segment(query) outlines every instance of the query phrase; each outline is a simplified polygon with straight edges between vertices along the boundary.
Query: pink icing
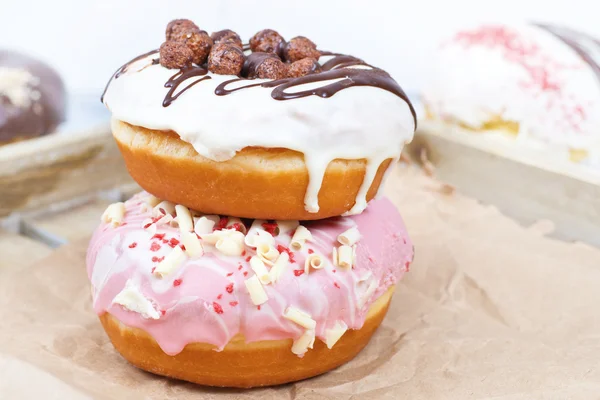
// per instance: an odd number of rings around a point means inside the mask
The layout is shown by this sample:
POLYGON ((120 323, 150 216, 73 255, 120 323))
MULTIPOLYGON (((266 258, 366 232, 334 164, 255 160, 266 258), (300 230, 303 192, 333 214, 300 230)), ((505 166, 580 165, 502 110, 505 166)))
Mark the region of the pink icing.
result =
MULTIPOLYGON (((93 287, 93 306, 98 315, 109 312, 126 325, 143 329, 150 334, 168 355, 178 354, 189 342, 211 343, 220 351, 236 334, 241 333, 247 342, 298 338, 305 330, 293 322, 284 318, 283 313, 288 306, 293 306, 309 314, 317 322, 316 337, 324 340, 325 330, 333 327, 337 321, 344 321, 351 330, 361 328, 370 305, 406 272, 413 257, 413 248, 400 215, 390 201, 384 198, 372 201, 367 209, 360 215, 303 223, 312 232, 313 238, 302 251, 293 252, 294 263, 290 264, 276 283, 264 286, 270 300, 258 307, 253 304, 243 282, 254 274, 246 260, 256 252, 248 246, 243 257, 231 257, 209 252, 197 259, 187 259, 176 271, 160 279, 151 274, 154 266, 172 250, 173 243, 167 243, 173 238, 180 240, 179 229, 165 224, 159 226, 156 233, 165 235, 163 240, 142 229, 143 222, 151 217, 151 211, 143 208, 147 194, 142 192, 126 202, 126 212, 123 225, 116 228, 104 223, 94 232, 87 254, 87 271, 93 287), (362 236, 356 248, 356 265, 350 270, 334 267, 332 259, 333 246, 338 247, 337 236, 353 226, 357 227, 362 236), (128 281, 133 282, 143 295, 150 300, 161 316, 157 319, 151 319, 113 303, 115 296, 122 291, 128 281), (294 272, 304 270, 304 262, 310 251, 320 255, 324 261, 324 268, 306 273, 294 272), (378 288, 367 299, 364 295, 373 280, 378 288)), ((275 237, 276 243, 288 248, 292 233, 284 233, 275 237)))

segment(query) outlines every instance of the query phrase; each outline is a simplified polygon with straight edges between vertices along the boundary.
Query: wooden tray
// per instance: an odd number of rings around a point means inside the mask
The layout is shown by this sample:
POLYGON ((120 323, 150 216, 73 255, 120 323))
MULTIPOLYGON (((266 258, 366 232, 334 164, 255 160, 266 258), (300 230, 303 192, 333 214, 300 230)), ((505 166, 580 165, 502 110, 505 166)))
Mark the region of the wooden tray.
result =
POLYGON ((132 183, 120 154, 110 132, 109 118, 95 95, 93 99, 72 98, 68 121, 55 134, 6 145, 0 147, 0 219, 14 213, 24 213, 43 210, 49 208, 66 208, 73 204, 87 201, 98 193, 132 183))
POLYGON ((530 224, 541 219, 551 220, 555 225, 555 236, 565 240, 581 240, 600 247, 600 174, 576 163, 549 161, 545 154, 494 141, 482 140, 481 136, 446 124, 430 121, 422 121, 413 142, 407 148, 413 158, 419 159, 424 152, 435 168, 436 177, 458 188, 461 192, 498 207, 501 211, 525 224, 530 224))

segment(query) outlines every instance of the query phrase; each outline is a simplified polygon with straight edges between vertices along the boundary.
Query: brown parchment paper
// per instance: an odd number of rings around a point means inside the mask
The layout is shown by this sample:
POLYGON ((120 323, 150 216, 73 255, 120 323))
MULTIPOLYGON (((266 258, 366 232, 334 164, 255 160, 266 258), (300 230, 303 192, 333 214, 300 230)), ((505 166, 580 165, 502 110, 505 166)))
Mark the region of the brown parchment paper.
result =
POLYGON ((60 249, 49 257, 25 270, 4 272, 0 277, 0 399, 221 399, 437 399, 600 399, 600 250, 585 245, 566 243, 544 237, 553 227, 547 220, 525 228, 503 216, 494 208, 454 193, 412 167, 397 170, 388 182, 387 191, 402 212, 416 247, 416 258, 410 272, 399 286, 386 319, 366 349, 352 362, 320 377, 274 388, 239 390, 206 388, 154 376, 131 367, 115 352, 91 309, 89 288, 84 265, 87 238, 60 249))

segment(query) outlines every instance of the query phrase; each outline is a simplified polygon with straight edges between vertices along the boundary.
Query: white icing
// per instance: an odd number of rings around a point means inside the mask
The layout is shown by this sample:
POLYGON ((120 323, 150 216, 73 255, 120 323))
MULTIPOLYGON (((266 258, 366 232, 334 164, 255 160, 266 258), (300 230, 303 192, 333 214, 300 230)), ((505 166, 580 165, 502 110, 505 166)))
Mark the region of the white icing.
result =
MULTIPOLYGON (((465 45, 463 40, 452 38, 442 43, 436 55, 430 64, 432 69, 423 92, 423 101, 434 117, 451 122, 458 122, 476 128, 496 117, 520 123, 517 139, 504 135, 492 134, 497 140, 510 141, 531 148, 549 152, 562 159, 569 158, 569 150, 588 150, 589 156, 585 163, 600 167, 600 82, 591 67, 570 47, 545 29, 531 25, 498 25, 514 37, 512 46, 528 49, 525 59, 531 71, 518 62, 520 56, 513 54, 509 56, 504 46, 480 45, 465 45), (546 72, 549 84, 558 86, 560 90, 542 89, 539 84, 532 84, 532 71, 542 74, 546 72)), ((482 27, 478 26, 460 32, 473 33, 482 27)), ((599 57, 600 46, 596 45, 595 58, 599 57)))
MULTIPOLYGON (((364 86, 347 88, 328 98, 313 96, 283 101, 274 100, 271 96, 272 89, 259 87, 243 89, 225 96, 216 96, 213 91, 219 84, 236 77, 209 73, 210 78, 190 88, 168 107, 163 107, 162 103, 168 90, 163 84, 178 71, 167 69, 159 65, 149 65, 154 54, 130 66, 128 70, 110 83, 104 97, 104 103, 111 111, 115 119, 151 129, 176 131, 184 141, 191 143, 200 155, 216 161, 228 160, 245 147, 286 148, 304 153, 309 180, 305 198, 305 206, 308 212, 319 212, 318 195, 327 165, 334 159, 367 159, 372 164, 389 158, 396 159, 405 144, 412 139, 415 126, 409 106, 404 100, 388 91, 374 87, 364 86)), ((360 213, 365 207, 364 195, 372 183, 374 165, 367 173, 352 213, 360 213)), ((289 92, 305 89, 309 84, 289 89, 289 92)), ((187 85, 185 81, 179 90, 187 85)))

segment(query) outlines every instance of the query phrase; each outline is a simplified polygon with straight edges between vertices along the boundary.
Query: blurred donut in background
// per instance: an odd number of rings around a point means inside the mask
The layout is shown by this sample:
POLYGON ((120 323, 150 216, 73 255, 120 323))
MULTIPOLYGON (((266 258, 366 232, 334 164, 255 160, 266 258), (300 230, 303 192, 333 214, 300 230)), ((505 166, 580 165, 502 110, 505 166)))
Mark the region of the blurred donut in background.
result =
POLYGON ((66 96, 64 83, 56 71, 42 62, 26 55, 16 52, 0 49, 0 145, 52 133, 65 118, 66 104, 66 96))

